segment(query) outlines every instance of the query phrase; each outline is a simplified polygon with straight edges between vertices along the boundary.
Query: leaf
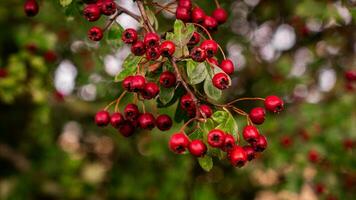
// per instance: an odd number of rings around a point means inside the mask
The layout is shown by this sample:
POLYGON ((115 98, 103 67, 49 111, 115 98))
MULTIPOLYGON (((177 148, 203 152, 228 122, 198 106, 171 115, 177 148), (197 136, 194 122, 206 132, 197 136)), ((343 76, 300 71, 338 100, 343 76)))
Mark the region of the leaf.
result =
POLYGON ((210 76, 207 76, 204 82, 204 91, 206 95, 210 98, 214 100, 218 100, 222 95, 222 91, 217 88, 212 84, 212 80, 210 76))
POLYGON ((214 129, 215 127, 214 121, 211 119, 207 119, 205 123, 201 124, 202 129, 204 132, 203 137, 204 141, 207 141, 207 134, 208 134, 210 130, 214 129))
POLYGON ((198 63, 190 59, 187 62, 187 73, 189 80, 189 82, 193 85, 198 84, 204 81, 208 74, 206 68, 205 62, 201 63, 198 63))
POLYGON ((121 41, 122 33, 124 32, 124 28, 119 24, 118 23, 114 23, 109 29, 107 35, 107 39, 110 40, 117 40, 121 41))
POLYGON ((166 35, 166 40, 174 41, 174 37, 175 37, 174 33, 170 32, 167 32, 166 35))
POLYGON ((168 88, 167 88, 160 86, 160 89, 159 98, 162 104, 165 105, 167 104, 173 99, 174 95, 175 89, 174 87, 168 88))
POLYGON ((203 135, 203 131, 200 129, 196 129, 194 132, 189 135, 189 138, 192 140, 198 139, 202 139, 203 135))
POLYGON ((214 113, 221 112, 225 113, 225 120, 216 127, 217 128, 222 130, 226 132, 227 133, 232 134, 236 139, 238 136, 238 126, 236 122, 231 113, 227 110, 223 111, 218 111, 214 113))
POLYGON ((211 118, 216 122, 220 124, 226 121, 228 117, 228 113, 224 111, 216 111, 212 116, 211 118))
POLYGON ((140 62, 142 58, 143 57, 132 55, 134 54, 130 54, 125 60, 123 63, 123 68, 134 67, 135 67, 135 70, 137 66, 140 62))
POLYGON ((59 0, 59 2, 61 6, 65 7, 71 4, 72 2, 72 0, 59 0))
POLYGON ((125 78, 126 77, 130 75, 132 75, 136 72, 136 68, 132 67, 127 67, 129 68, 125 68, 115 76, 114 82, 119 82, 124 80, 125 78))
POLYGON ((198 157, 198 161, 200 165, 202 168, 203 169, 208 172, 212 169, 213 165, 213 161, 211 157, 206 155, 206 156, 199 158, 198 157))
POLYGON ((189 24, 185 25, 181 20, 176 20, 174 24, 174 29, 173 27, 174 33, 174 37, 173 41, 174 41, 178 49, 182 49, 189 41, 193 34, 195 30, 195 28, 193 24, 189 24))
POLYGON ((155 15, 151 10, 152 9, 146 9, 146 14, 147 12, 148 19, 151 25, 152 24, 156 30, 159 28, 158 23, 158 21, 155 15))

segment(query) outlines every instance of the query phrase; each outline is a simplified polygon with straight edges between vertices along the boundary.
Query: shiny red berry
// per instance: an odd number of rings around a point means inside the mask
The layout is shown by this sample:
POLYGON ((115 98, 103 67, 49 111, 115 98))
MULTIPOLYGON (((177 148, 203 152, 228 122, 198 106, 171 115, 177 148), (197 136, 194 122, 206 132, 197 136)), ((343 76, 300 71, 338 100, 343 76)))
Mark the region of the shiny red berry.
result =
POLYGON ((229 59, 225 59, 227 60, 223 60, 220 65, 219 67, 227 74, 230 75, 234 73, 235 68, 233 62, 229 59))
POLYGON ((178 2, 178 6, 181 7, 188 8, 186 9, 191 9, 192 8, 192 4, 191 0, 179 0, 178 2))
POLYGON ((24 5, 24 10, 25 14, 29 17, 33 17, 37 15, 39 11, 39 6, 36 0, 26 0, 25 4, 24 5))
POLYGON ((190 10, 188 8, 182 7, 177 7, 176 12, 176 19, 182 20, 182 21, 186 22, 190 21, 191 15, 190 10))
POLYGON ((133 104, 129 104, 125 106, 124 113, 125 119, 130 121, 133 122, 131 121, 136 121, 138 118, 140 114, 139 110, 137 106, 138 105, 133 104))
POLYGON ((157 60, 160 56, 160 49, 157 47, 152 47, 146 50, 146 56, 147 60, 157 60))
POLYGON ((222 147, 224 143, 225 139, 225 134, 222 130, 216 129, 212 129, 214 130, 209 131, 208 135, 208 139, 207 140, 210 146, 218 148, 222 147))
POLYGON ((101 10, 104 15, 112 15, 116 12, 117 6, 116 8, 116 3, 112 0, 103 0, 101 4, 101 10))
POLYGON ((155 33, 150 32, 146 34, 144 38, 144 43, 147 49, 148 48, 155 47, 159 45, 160 39, 159 35, 158 35, 155 33))
POLYGON ((309 151, 308 154, 308 158, 310 162, 315 163, 319 162, 320 158, 319 152, 313 149, 309 151))
POLYGON ((206 40, 202 42, 200 46, 204 51, 205 49, 208 58, 211 58, 212 57, 217 53, 218 49, 218 44, 213 40, 206 40))
POLYGON ((160 76, 159 81, 161 86, 165 87, 166 88, 170 88, 174 86, 175 86, 176 82, 176 78, 175 74, 169 71, 164 71, 160 76))
POLYGON ((95 4, 90 4, 86 5, 83 11, 83 14, 86 19, 91 22, 96 21, 100 18, 101 14, 101 11, 99 7, 95 4))
POLYGON ((133 43, 131 47, 131 51, 134 55, 138 56, 141 56, 145 54, 146 50, 144 43, 142 41, 139 41, 135 42, 134 45, 133 43))
POLYGON ((256 156, 256 154, 254 148, 252 146, 246 145, 247 146, 243 146, 244 151, 245 151, 247 156, 247 160, 249 161, 253 160, 256 156))
POLYGON ((265 112, 264 108, 260 107, 255 107, 257 108, 253 108, 250 112, 249 115, 250 118, 253 123, 258 125, 263 123, 265 120, 265 112))
POLYGON ((103 37, 103 33, 101 28, 95 26, 91 28, 90 28, 88 32, 88 38, 93 41, 100 41, 103 37))
POLYGON ((113 113, 110 118, 110 122, 111 124, 114 128, 118 128, 123 124, 125 120, 123 115, 121 113, 117 112, 115 113, 113 113))
POLYGON ((243 138, 249 143, 253 143, 257 141, 260 135, 258 129, 254 126, 250 125, 246 125, 248 126, 244 127, 243 132, 243 138))
POLYGON ((240 167, 244 166, 247 161, 247 155, 243 148, 239 146, 235 146, 231 151, 229 154, 229 159, 231 164, 236 167, 240 167))
POLYGON ((275 96, 269 96, 265 98, 264 107, 265 105, 266 110, 267 110, 273 113, 277 113, 281 112, 284 108, 284 103, 279 97, 275 96))
POLYGON ((222 24, 226 22, 228 17, 228 15, 226 11, 222 8, 218 8, 214 10, 212 14, 212 17, 220 24, 222 24))
POLYGON ((155 98, 158 94, 159 92, 159 88, 157 84, 153 82, 150 82, 146 83, 143 89, 142 91, 141 89, 141 94, 144 99, 151 99, 155 98))
POLYGON ((136 92, 140 92, 139 91, 143 90, 146 83, 146 81, 145 77, 144 77, 140 75, 136 75, 132 77, 131 86, 130 84, 132 91, 136 92))
POLYGON ((135 29, 129 28, 125 30, 122 34, 122 38, 121 38, 124 43, 128 44, 132 44, 136 42, 138 37, 137 32, 135 29))
POLYGON ((257 152, 261 152, 265 150, 266 149, 268 144, 267 141, 266 137, 262 135, 259 135, 256 141, 256 142, 253 143, 254 150, 257 152))
POLYGON ((176 133, 172 135, 169 141, 169 146, 170 150, 174 152, 174 153, 181 154, 184 152, 185 152, 189 145, 189 140, 187 136, 183 133, 176 133))
POLYGON ((96 125, 102 127, 108 125, 110 122, 110 116, 109 112, 103 110, 98 112, 97 112, 95 116, 95 121, 96 125))
POLYGON ((194 47, 190 52, 190 56, 193 60, 197 62, 201 62, 205 61, 205 60, 207 57, 206 51, 199 47, 194 47))
POLYGON ((49 50, 45 52, 43 56, 46 62, 50 63, 54 63, 57 59, 57 55, 54 51, 50 50, 49 50))
POLYGON ((216 59, 212 57, 213 58, 209 58, 207 59, 209 63, 214 65, 215 66, 219 66, 219 64, 217 60, 218 59, 216 59))
POLYGON ((175 44, 171 41, 165 41, 161 43, 159 50, 161 55, 165 57, 170 57, 174 54, 175 50, 175 44))
POLYGON ((195 45, 199 43, 200 41, 200 34, 198 32, 194 32, 188 43, 188 45, 195 45))
POLYGON ((135 76, 128 76, 126 77, 125 77, 122 83, 122 87, 129 92, 133 92, 132 85, 133 77, 135 76))
POLYGON ((202 25, 208 30, 211 31, 216 31, 218 26, 218 23, 215 18, 214 18, 210 16, 206 16, 204 20, 202 25))
POLYGON ((181 107, 184 110, 195 110, 195 104, 192 98, 189 94, 186 94, 182 96, 180 101, 181 107))
POLYGON ((139 127, 143 129, 152 130, 155 126, 155 120, 154 116, 150 113, 143 113, 145 114, 141 114, 138 119, 139 125, 139 127))
POLYGON ((214 75, 212 81, 213 85, 217 88, 221 90, 227 89, 230 85, 230 80, 228 76, 224 73, 218 73, 214 75))
POLYGON ((196 7, 192 10, 191 15, 192 21, 195 23, 202 23, 204 20, 206 15, 203 9, 199 8, 200 7, 196 7))
POLYGON ((212 116, 213 112, 211 108, 210 107, 210 106, 203 104, 199 106, 199 109, 202 114, 205 114, 203 115, 207 118, 210 118, 212 116))
POLYGON ((200 140, 194 140, 190 142, 188 148, 190 153, 195 156, 197 157, 201 157, 205 155, 207 151, 207 146, 200 140))
POLYGON ((226 134, 225 137, 224 142, 222 148, 223 151, 228 152, 232 150, 236 144, 233 135, 229 134, 226 134))
POLYGON ((134 126, 130 121, 124 121, 122 125, 120 126, 119 130, 120 134, 124 136, 124 137, 128 137, 133 135, 135 131, 135 127, 134 126))
POLYGON ((166 131, 170 129, 172 126, 172 120, 168 115, 164 114, 160 115, 156 118, 156 125, 158 129, 162 131, 166 131))
POLYGON ((349 70, 344 73, 345 78, 349 81, 356 81, 356 70, 349 70))

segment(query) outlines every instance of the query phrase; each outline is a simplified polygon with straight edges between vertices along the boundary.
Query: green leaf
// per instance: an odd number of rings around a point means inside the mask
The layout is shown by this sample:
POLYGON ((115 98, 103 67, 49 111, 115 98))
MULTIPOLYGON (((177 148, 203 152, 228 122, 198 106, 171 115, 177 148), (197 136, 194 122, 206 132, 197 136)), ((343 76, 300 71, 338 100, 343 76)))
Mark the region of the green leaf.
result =
POLYGON ((125 60, 123 63, 123 68, 127 68, 131 67, 129 68, 134 67, 136 70, 136 68, 140 62, 142 58, 143 57, 132 55, 134 54, 130 54, 125 60))
POLYGON ((228 113, 224 111, 216 111, 212 116, 211 118, 216 122, 220 124, 226 121, 228 117, 228 113))
POLYGON ((110 40, 118 40, 118 38, 121 42, 122 33, 124 32, 124 28, 119 24, 118 23, 114 23, 109 29, 107 35, 107 39, 110 40))
POLYGON ((61 6, 65 7, 71 4, 72 2, 72 0, 59 0, 59 2, 61 6))
POLYGON ((174 87, 168 88, 167 88, 160 86, 160 89, 159 98, 162 104, 165 105, 167 104, 173 99, 174 95, 175 89, 174 87))
POLYGON ((128 67, 130 68, 125 68, 115 76, 115 78, 114 82, 119 82, 124 80, 127 76, 135 74, 136 70, 136 68, 132 67, 128 67))
POLYGON ((146 11, 148 18, 149 22, 153 25, 156 30, 159 28, 158 23, 158 21, 156 17, 154 12, 151 11, 151 9, 146 9, 146 11))
MULTIPOLYGON (((234 118, 231 113, 227 110, 223 111, 218 111, 214 113, 221 112, 225 113, 225 120, 219 124, 216 128, 220 129, 227 133, 232 134, 236 139, 238 136, 238 126, 234 118)), ((220 113, 219 115, 221 115, 220 113)))
POLYGON ((166 35, 166 40, 174 41, 174 37, 175 37, 174 33, 170 32, 167 32, 166 35))
POLYGON ((200 129, 196 129, 194 132, 189 135, 189 138, 192 140, 198 139, 202 139, 203 135, 203 131, 200 129))
POLYGON ((196 62, 190 59, 187 62, 187 73, 189 80, 189 82, 193 85, 198 84, 204 81, 208 74, 206 68, 205 62, 199 63, 196 62))
POLYGON ((214 121, 211 119, 207 119, 206 122, 201 124, 202 129, 204 132, 203 137, 204 141, 207 141, 207 134, 208 134, 210 130, 214 129, 215 127, 214 121))
POLYGON ((198 161, 200 165, 202 168, 203 169, 208 172, 212 169, 213 165, 213 161, 211 157, 206 155, 206 156, 199 158, 198 157, 198 161))
POLYGON ((222 91, 217 88, 212 84, 212 80, 210 76, 207 76, 204 82, 204 91, 206 95, 210 98, 214 100, 218 100, 222 95, 222 91))

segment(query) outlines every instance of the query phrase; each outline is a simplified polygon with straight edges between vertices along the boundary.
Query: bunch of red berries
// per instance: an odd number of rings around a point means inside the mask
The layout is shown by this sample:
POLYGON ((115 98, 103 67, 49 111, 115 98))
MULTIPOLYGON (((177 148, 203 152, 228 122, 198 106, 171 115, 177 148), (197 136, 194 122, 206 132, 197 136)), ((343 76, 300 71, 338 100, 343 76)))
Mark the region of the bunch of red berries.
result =
POLYGON ((356 87, 356 70, 347 70, 349 71, 345 71, 344 75, 346 80, 346 86, 345 86, 348 91, 354 91, 354 90, 356 87))
POLYGON ((36 0, 26 0, 26 2, 24 4, 24 10, 25 14, 29 17, 33 17, 37 15, 39 11, 39 6, 36 0))

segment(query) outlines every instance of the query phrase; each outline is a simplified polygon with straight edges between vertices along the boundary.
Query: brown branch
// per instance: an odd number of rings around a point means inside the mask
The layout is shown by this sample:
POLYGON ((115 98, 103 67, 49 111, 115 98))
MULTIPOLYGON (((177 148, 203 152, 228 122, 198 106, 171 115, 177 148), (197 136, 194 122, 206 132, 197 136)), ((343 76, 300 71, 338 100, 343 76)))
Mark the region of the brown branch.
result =
POLYGON ((149 20, 143 4, 142 0, 137 0, 137 4, 139 9, 144 22, 148 28, 150 32, 155 32, 155 31, 151 24, 149 20))
POLYGON ((22 172, 27 171, 30 169, 30 163, 27 158, 23 155, 16 151, 6 144, 2 144, 1 142, 0 147, 0 157, 7 160, 13 164, 18 170, 22 172))
POLYGON ((118 5, 117 4, 117 8, 120 12, 121 11, 126 14, 130 16, 135 19, 135 20, 139 22, 141 19, 141 17, 128 10, 127 9, 122 7, 118 5))

